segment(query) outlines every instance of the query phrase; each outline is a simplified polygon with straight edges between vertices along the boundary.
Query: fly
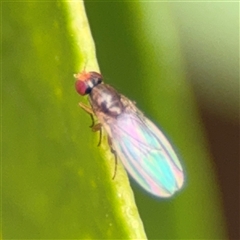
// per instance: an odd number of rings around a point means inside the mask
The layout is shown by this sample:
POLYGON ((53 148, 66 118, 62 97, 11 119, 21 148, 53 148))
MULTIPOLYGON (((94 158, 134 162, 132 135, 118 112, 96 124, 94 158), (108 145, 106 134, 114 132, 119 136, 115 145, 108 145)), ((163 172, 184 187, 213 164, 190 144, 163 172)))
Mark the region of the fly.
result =
MULTIPOLYGON (((94 131, 100 131, 100 141, 102 128, 107 132, 109 145, 116 161, 118 156, 121 160, 124 166, 133 179, 147 191, 156 196, 161 197, 169 197, 182 187, 184 179, 183 169, 171 145, 162 132, 148 119, 147 119, 131 100, 120 94, 111 86, 103 83, 103 79, 102 75, 96 72, 87 72, 83 72, 75 75, 76 81, 75 87, 78 93, 83 96, 88 94, 91 107, 79 102, 80 107, 86 111, 91 117, 93 125, 91 126, 94 131), (96 116, 98 123, 94 125, 94 120, 93 116, 96 116)), ((115 163, 115 176, 117 163, 115 163)))

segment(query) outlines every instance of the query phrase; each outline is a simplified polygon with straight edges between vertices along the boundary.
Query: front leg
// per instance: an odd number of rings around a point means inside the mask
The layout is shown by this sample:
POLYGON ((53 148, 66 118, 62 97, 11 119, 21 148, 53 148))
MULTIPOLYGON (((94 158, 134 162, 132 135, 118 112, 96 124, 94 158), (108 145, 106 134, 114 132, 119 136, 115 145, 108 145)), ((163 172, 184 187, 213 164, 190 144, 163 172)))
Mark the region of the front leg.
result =
POLYGON ((90 115, 92 122, 91 126, 89 127, 91 127, 93 132, 99 131, 100 132, 100 136, 98 145, 96 146, 100 146, 102 137, 102 124, 100 123, 95 124, 94 119, 94 113, 90 107, 80 102, 79 105, 84 111, 90 115))
POLYGON ((92 109, 93 108, 91 108, 88 106, 80 102, 79 105, 84 111, 90 115, 92 121, 92 125, 91 123, 90 127, 93 128, 95 121, 94 123, 94 119, 93 115, 94 117, 94 113, 92 109))

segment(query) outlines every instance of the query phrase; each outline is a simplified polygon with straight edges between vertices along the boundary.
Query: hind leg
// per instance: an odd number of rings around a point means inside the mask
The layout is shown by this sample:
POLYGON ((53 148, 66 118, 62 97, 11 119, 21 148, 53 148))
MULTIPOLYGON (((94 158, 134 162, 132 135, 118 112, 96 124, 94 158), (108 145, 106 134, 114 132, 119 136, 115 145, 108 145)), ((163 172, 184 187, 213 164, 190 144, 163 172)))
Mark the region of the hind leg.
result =
POLYGON ((114 173, 112 179, 114 179, 116 175, 117 169, 117 154, 112 145, 112 142, 110 137, 108 135, 108 142, 111 152, 114 156, 115 160, 115 164, 114 173))

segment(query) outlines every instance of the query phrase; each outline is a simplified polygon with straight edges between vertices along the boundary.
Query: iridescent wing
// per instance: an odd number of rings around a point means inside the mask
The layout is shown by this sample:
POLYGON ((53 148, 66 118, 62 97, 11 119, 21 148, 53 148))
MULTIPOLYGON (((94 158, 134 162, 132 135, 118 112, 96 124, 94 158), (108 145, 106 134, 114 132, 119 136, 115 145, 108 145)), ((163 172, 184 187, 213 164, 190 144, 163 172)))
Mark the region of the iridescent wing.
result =
POLYGON ((168 197, 174 194, 174 192, 178 190, 182 187, 184 178, 183 170, 177 157, 169 142, 163 134, 151 121, 134 111, 121 114, 114 123, 108 126, 111 132, 110 136, 111 136, 113 146, 123 164, 129 173, 144 189, 153 194, 160 197, 168 197))

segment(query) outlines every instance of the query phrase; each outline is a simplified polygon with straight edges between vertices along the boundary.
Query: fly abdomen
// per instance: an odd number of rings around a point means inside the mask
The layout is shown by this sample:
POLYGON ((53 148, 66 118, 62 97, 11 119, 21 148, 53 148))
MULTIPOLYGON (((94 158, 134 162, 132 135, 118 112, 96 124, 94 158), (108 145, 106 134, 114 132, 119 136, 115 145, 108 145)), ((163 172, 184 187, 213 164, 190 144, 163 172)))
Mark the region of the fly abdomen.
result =
POLYGON ((95 113, 100 112, 112 117, 116 117, 124 111, 124 107, 120 99, 121 97, 113 88, 108 85, 104 84, 100 84, 94 87, 89 95, 91 104, 95 113))

